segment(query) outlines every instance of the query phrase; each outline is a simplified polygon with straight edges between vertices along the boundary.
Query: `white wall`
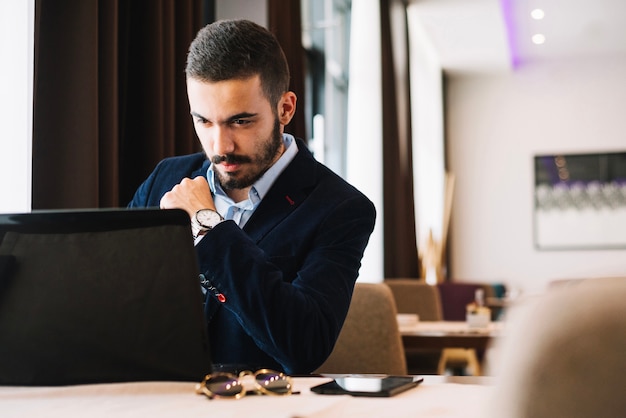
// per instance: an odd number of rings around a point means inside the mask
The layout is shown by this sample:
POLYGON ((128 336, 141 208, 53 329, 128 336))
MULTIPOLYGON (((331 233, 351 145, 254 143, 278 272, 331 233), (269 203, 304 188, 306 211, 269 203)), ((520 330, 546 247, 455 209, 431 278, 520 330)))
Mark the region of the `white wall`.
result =
POLYGON ((540 153, 626 151, 626 118, 624 114, 626 99, 626 57, 601 60, 569 61, 523 66, 511 73, 485 77, 457 77, 449 80, 446 122, 450 170, 457 175, 450 234, 452 278, 460 281, 483 280, 501 280, 528 293, 541 292, 552 279, 626 275, 626 250, 538 251, 533 246, 533 156, 540 153))
POLYGON ((20 1, 0 0, 0 151, 0 213, 31 211, 31 188, 32 166, 31 161, 32 127, 32 99, 34 20, 34 0, 20 1))

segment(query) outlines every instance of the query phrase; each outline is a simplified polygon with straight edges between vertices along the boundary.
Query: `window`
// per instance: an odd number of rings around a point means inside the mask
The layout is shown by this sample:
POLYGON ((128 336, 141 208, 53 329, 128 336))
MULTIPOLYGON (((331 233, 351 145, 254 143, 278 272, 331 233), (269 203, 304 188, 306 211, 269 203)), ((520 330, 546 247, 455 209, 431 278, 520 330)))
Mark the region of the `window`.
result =
POLYGON ((307 130, 310 134, 309 144, 317 159, 340 175, 345 176, 346 166, 346 153, 348 86, 350 16, 351 2, 347 0, 302 0, 303 45, 306 51, 307 68, 305 84, 306 92, 305 115, 307 130))

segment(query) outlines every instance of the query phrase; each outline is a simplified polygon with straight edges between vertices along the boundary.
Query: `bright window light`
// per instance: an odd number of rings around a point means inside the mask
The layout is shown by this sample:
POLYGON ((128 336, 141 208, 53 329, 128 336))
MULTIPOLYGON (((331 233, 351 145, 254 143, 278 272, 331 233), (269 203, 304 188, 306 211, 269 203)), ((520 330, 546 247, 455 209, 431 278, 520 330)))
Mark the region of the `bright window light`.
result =
POLYGON ((34 0, 22 1, 8 1, 0 0, 0 55, 2 62, 0 69, 0 127, 0 213, 27 212, 31 210, 32 147, 33 67, 34 23, 34 0))

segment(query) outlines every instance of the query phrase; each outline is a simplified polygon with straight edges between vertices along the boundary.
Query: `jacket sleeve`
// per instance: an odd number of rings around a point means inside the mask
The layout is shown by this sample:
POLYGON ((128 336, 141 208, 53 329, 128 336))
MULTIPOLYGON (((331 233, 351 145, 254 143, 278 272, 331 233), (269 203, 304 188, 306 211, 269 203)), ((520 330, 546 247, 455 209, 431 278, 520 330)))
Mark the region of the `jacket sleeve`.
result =
POLYGON ((238 321, 259 347, 278 361, 287 373, 309 373, 322 364, 332 350, 347 313, 364 250, 374 226, 375 212, 373 204, 362 195, 355 195, 339 202, 332 208, 326 208, 323 216, 308 221, 308 227, 292 228, 289 234, 279 234, 275 239, 284 239, 292 243, 294 248, 290 253, 268 255, 233 222, 223 222, 207 234, 198 246, 200 269, 218 292, 225 296, 222 306, 232 312, 238 321), (302 229, 301 235, 293 229, 302 229))
MULTIPOLYGON (((167 158, 159 162, 153 171, 143 183, 138 188, 128 206, 130 208, 136 208, 159 207, 162 196, 169 191, 184 178, 188 177, 192 178, 203 173, 204 167, 206 160, 202 153, 198 153, 186 156, 167 158)), ((208 162, 206 166, 208 169, 208 162)))

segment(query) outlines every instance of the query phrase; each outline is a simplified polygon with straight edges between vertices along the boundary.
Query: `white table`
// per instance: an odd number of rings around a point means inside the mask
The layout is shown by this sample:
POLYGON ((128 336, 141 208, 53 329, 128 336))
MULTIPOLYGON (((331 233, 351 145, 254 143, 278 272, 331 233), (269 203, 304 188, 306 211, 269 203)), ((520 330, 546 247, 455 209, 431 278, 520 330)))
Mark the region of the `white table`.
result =
POLYGON ((504 324, 500 322, 491 322, 487 327, 481 328, 470 328, 465 321, 420 321, 414 324, 400 324, 399 326, 403 342, 405 349, 416 348, 433 348, 437 349, 450 348, 473 348, 482 352, 486 350, 493 339, 503 334, 504 324))
POLYGON ((435 417, 439 418, 450 417, 483 417, 493 386, 484 384, 485 380, 468 380, 482 384, 453 383, 467 381, 462 378, 449 378, 442 376, 425 376, 424 384, 391 398, 369 398, 340 395, 320 395, 310 392, 309 387, 328 381, 329 377, 294 377, 294 389, 301 394, 281 397, 267 396, 247 396, 239 400, 210 400, 194 393, 195 382, 150 382, 82 385, 58 387, 0 387, 0 414, 1 418, 90 417, 151 417, 222 417, 253 418, 270 417, 274 418, 317 417, 435 417))

